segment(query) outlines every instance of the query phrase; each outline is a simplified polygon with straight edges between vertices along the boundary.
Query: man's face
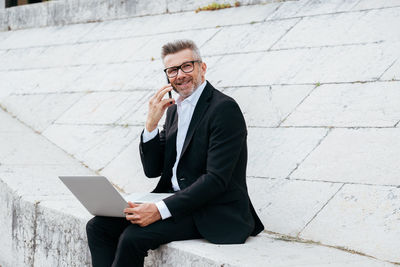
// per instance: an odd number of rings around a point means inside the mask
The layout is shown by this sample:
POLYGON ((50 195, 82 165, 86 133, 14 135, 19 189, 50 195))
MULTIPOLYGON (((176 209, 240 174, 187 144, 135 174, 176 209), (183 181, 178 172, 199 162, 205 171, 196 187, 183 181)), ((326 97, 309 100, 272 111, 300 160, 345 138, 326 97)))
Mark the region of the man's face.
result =
MULTIPOLYGON (((193 93, 195 89, 205 81, 206 65, 204 62, 194 62, 194 68, 192 72, 186 73, 179 69, 177 76, 169 79, 171 84, 176 92, 180 94, 181 97, 185 98, 189 96, 193 93)), ((197 60, 190 49, 186 49, 176 53, 165 56, 164 61, 165 68, 176 67, 181 65, 182 63, 197 60)))

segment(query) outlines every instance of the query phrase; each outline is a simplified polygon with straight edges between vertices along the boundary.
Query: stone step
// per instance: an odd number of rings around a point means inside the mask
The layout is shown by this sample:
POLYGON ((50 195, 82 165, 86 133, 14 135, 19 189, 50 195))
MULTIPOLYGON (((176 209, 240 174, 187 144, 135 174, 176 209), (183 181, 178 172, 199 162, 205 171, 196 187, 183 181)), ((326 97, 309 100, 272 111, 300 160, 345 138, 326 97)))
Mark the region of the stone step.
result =
POLYGON ((267 267, 297 267, 301 266, 336 267, 387 267, 396 265, 390 263, 329 247, 313 244, 282 240, 279 236, 263 233, 256 237, 250 237, 245 244, 235 245, 215 245, 203 240, 194 240, 174 242, 163 246, 155 252, 151 253, 148 259, 146 259, 146 266, 186 266, 199 267, 203 266, 228 267, 234 267, 245 266, 254 267, 258 266, 267 267))

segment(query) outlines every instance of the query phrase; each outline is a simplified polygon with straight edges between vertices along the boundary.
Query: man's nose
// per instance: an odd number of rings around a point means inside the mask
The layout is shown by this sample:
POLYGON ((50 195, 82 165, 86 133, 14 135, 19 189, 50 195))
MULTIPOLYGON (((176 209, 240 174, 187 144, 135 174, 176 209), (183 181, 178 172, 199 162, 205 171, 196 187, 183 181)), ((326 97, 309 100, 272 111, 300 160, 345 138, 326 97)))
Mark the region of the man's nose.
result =
POLYGON ((185 74, 182 70, 181 68, 178 69, 177 78, 179 78, 181 76, 185 76, 185 74))

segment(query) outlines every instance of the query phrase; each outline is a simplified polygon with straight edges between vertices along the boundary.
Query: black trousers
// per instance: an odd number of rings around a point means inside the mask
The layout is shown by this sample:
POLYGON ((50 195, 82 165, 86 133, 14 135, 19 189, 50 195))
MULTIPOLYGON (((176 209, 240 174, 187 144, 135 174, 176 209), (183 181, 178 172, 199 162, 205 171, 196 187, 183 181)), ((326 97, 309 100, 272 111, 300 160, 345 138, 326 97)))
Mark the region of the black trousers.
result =
POLYGON ((86 228, 89 246, 92 258, 93 267, 130 267, 143 266, 145 257, 149 249, 155 249, 161 245, 173 241, 202 238, 201 237, 190 214, 177 220, 170 218, 165 220, 161 220, 145 227, 141 227, 130 222, 123 218, 103 217, 97 216, 93 218, 87 223, 86 228))

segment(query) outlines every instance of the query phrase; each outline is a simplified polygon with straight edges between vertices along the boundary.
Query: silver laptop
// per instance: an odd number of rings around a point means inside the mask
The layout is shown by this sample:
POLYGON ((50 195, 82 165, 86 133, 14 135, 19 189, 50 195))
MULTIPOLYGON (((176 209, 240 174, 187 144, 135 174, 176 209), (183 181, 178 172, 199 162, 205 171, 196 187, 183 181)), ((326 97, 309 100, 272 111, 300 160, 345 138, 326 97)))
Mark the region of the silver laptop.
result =
POLYGON ((125 217, 123 210, 128 206, 127 202, 130 201, 136 203, 140 203, 157 202, 172 195, 171 193, 135 193, 124 195, 120 194, 109 181, 106 177, 102 176, 59 176, 60 179, 91 214, 100 216, 121 217, 125 217))

